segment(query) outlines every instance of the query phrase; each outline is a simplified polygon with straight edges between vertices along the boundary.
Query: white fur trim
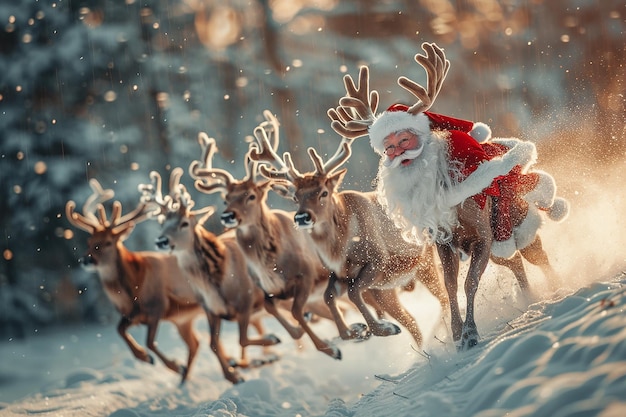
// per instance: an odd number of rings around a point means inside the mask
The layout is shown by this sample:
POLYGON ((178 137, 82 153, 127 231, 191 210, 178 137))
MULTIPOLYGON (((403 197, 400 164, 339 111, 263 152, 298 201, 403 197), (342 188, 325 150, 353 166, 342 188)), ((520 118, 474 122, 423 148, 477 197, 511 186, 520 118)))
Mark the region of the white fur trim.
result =
POLYGON ((550 208, 546 210, 549 218, 556 222, 560 222, 564 220, 568 217, 569 213, 569 202, 565 199, 560 197, 554 198, 554 202, 550 208))
POLYGON ((515 240, 517 249, 523 249, 532 243, 535 239, 537 232, 544 222, 538 210, 535 205, 529 205, 529 209, 525 218, 520 225, 513 229, 513 236, 515 240))
POLYGON ((526 142, 515 139, 509 151, 500 158, 495 158, 489 161, 482 162, 476 170, 456 186, 447 191, 446 200, 450 207, 458 205, 466 199, 479 193, 490 185, 494 178, 504 175, 511 171, 517 165, 529 165, 535 162, 537 157, 535 145, 530 142, 526 142))
POLYGON ((422 113, 414 115, 401 111, 385 111, 377 117, 374 123, 368 127, 371 147, 380 154, 384 154, 384 140, 389 134, 397 132, 401 130, 410 129, 415 130, 420 138, 425 137, 431 133, 430 128, 430 121, 427 116, 422 113))
POLYGON ((539 180, 534 189, 526 194, 523 199, 530 204, 536 204, 541 209, 548 209, 553 205, 556 192, 556 184, 554 178, 546 172, 539 170, 533 170, 532 172, 539 175, 539 180))
POLYGON ((511 258, 515 253, 517 249, 515 241, 513 237, 512 237, 505 241, 493 241, 491 248, 491 254, 496 257, 507 259, 511 258))
POLYGON ((468 134, 481 143, 485 142, 491 138, 492 131, 488 125, 482 122, 477 122, 473 124, 473 127, 468 134))

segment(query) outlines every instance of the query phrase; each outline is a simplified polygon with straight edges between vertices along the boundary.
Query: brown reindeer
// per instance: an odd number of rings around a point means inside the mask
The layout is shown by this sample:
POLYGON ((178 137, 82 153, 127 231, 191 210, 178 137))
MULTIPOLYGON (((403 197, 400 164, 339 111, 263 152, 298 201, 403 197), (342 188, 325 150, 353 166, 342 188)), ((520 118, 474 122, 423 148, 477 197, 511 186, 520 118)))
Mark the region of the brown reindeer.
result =
MULTIPOLYGON (((528 282, 521 257, 543 268, 547 276, 553 276, 554 272, 542 247, 541 239, 535 232, 541 224, 538 209, 553 214, 559 205, 562 213, 554 216, 554 220, 562 219, 567 210, 567 203, 562 199, 555 199, 553 179, 547 175, 539 175, 538 183, 543 185, 534 187, 549 189, 547 201, 541 202, 532 191, 517 200, 511 211, 511 222, 516 229, 527 220, 533 224, 513 239, 519 249, 509 258, 499 258, 492 255, 493 234, 492 225, 492 197, 488 196, 483 207, 474 199, 465 196, 479 194, 490 185, 491 180, 495 177, 508 174, 514 167, 524 173, 534 161, 534 145, 514 139, 503 139, 499 143, 508 150, 502 156, 478 167, 483 177, 469 176, 464 180, 456 182, 444 179, 450 174, 443 171, 437 191, 445 194, 445 201, 456 217, 456 222, 447 239, 436 239, 436 247, 444 269, 444 278, 450 300, 452 333, 455 341, 460 341, 460 349, 476 346, 479 337, 474 317, 474 300, 480 279, 490 258, 496 263, 511 268, 524 292, 528 290, 528 282), (467 301, 465 321, 461 318, 457 297, 457 278, 459 270, 459 257, 463 254, 469 255, 471 259, 465 285, 467 301)), ((353 139, 371 134, 374 123, 382 117, 376 115, 378 96, 376 91, 369 91, 369 69, 364 66, 360 71, 358 87, 349 75, 343 77, 347 95, 340 99, 339 107, 328 112, 333 128, 338 134, 353 139)), ((421 46, 428 55, 416 55, 415 60, 427 71, 428 79, 426 88, 404 77, 398 78, 398 84, 418 98, 417 102, 406 110, 407 115, 420 116, 426 121, 425 113, 432 105, 441 87, 449 68, 449 63, 442 49, 436 45, 426 43, 421 46)), ((445 133, 437 132, 433 133, 429 131, 417 135, 418 143, 436 137, 446 138, 445 133)), ((379 153, 389 155, 386 149, 379 153)))
MULTIPOLYGON (((189 169, 191 176, 196 179, 195 186, 199 191, 206 193, 220 192, 227 205, 221 217, 224 227, 235 229, 236 239, 259 285, 266 294, 267 306, 271 307, 278 300, 291 300, 291 313, 300 326, 308 335, 318 350, 336 359, 342 358, 340 350, 320 338, 312 329, 305 314, 309 297, 316 287, 327 282, 330 273, 322 264, 307 236, 298 232, 293 226, 293 213, 269 208, 266 201, 271 181, 257 181, 257 164, 247 158, 246 175, 242 180, 236 180, 228 171, 212 168, 212 160, 216 150, 215 140, 202 132, 199 136, 199 142, 202 148, 202 160, 192 162, 189 169)), ((302 332, 289 332, 294 339, 300 339, 302 332)))
POLYGON ((372 305, 394 318, 410 332, 421 348, 422 335, 415 320, 401 304, 398 298, 398 289, 413 285, 415 280, 421 282, 438 299, 445 315, 448 309, 448 302, 441 278, 437 271, 432 248, 422 247, 405 242, 397 229, 377 202, 375 194, 348 190, 339 192, 338 189, 347 169, 337 170, 351 155, 350 140, 343 141, 334 156, 325 163, 312 147, 308 151, 315 167, 315 171, 303 174, 297 171, 287 151, 282 160, 272 148, 264 129, 256 129, 255 134, 259 144, 251 155, 253 159, 270 163, 274 166, 269 169, 264 165, 259 168, 263 175, 274 180, 274 190, 285 197, 293 199, 299 206, 291 220, 313 240, 316 250, 330 270, 335 273, 328 282, 324 298, 332 313, 342 339, 360 338, 366 332, 379 336, 393 335, 400 333, 400 328, 394 324, 374 316, 366 304, 372 305), (367 326, 359 323, 348 326, 335 303, 343 288, 347 288, 348 297, 365 318, 367 326))
POLYGON ((107 219, 103 202, 113 198, 114 194, 112 190, 103 190, 97 180, 92 179, 89 184, 94 192, 86 201, 82 214, 75 212, 75 201, 68 201, 66 205, 66 217, 72 225, 90 234, 87 253, 79 260, 86 269, 97 272, 106 295, 121 315, 117 330, 137 359, 153 364, 155 360, 133 338, 127 331, 129 327, 140 324, 147 325, 147 347, 159 357, 168 368, 181 375, 181 383, 186 380, 199 346, 198 338, 193 328, 194 320, 202 310, 190 286, 180 278, 182 274, 174 257, 166 254, 151 252, 134 252, 127 249, 122 242, 130 235, 135 224, 147 218, 148 210, 145 204, 138 205, 134 211, 122 216, 122 207, 119 201, 114 201, 111 217, 107 219), (172 321, 188 349, 188 358, 185 366, 176 361, 167 357, 158 349, 155 341, 160 320, 172 321))
MULTIPOLYGON (((197 210, 192 210, 194 202, 184 186, 180 182, 183 170, 175 167, 171 173, 169 185, 169 194, 164 197, 161 191, 161 177, 156 171, 151 172, 152 183, 141 186, 143 202, 156 207, 153 213, 162 225, 161 236, 156 239, 157 247, 162 250, 169 250, 176 258, 181 269, 199 298, 207 316, 210 332, 210 347, 217 357, 226 379, 233 383, 238 383, 244 380, 234 367, 245 367, 249 366, 245 353, 246 346, 270 346, 281 342, 275 335, 264 335, 264 328, 261 322, 264 310, 265 298, 263 291, 256 286, 248 271, 246 261, 233 233, 222 234, 217 236, 202 226, 214 212, 214 207, 210 206, 197 210), (237 361, 229 357, 224 350, 220 338, 222 319, 237 321, 239 332, 239 343, 242 348, 242 361, 237 361), (248 324, 253 324, 260 336, 252 338, 248 335, 248 324)), ((292 326, 275 312, 273 314, 286 326, 292 326)))

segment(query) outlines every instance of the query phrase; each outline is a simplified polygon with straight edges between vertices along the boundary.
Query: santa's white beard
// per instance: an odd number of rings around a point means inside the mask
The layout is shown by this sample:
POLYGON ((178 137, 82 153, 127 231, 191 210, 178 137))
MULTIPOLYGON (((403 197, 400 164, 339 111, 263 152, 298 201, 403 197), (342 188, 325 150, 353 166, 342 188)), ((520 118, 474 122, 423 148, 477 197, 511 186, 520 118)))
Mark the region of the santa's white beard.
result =
MULTIPOLYGON (((388 164, 391 166, 380 165, 377 192, 379 201, 387 211, 388 215, 401 230, 404 238, 411 242, 423 243, 446 242, 451 238, 452 230, 458 223, 455 207, 449 207, 446 203, 446 191, 454 184, 450 178, 450 168, 448 164, 446 140, 433 134, 426 141, 420 155, 407 165, 388 164)), ((404 154, 396 158, 403 158, 404 154)))

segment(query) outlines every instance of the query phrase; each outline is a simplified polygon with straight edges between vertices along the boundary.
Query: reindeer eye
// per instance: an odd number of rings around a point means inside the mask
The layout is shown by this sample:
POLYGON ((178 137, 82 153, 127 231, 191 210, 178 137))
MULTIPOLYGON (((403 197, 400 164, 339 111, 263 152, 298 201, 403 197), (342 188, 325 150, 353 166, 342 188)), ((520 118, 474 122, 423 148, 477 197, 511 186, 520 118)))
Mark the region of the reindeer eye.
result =
POLYGON ((320 197, 327 197, 328 195, 328 191, 323 191, 325 192, 322 192, 320 197))
POLYGON ((185 228, 189 226, 189 222, 185 221, 181 223, 180 228, 185 228))
POLYGON ((256 196, 253 194, 251 194, 248 198, 249 201, 252 201, 256 199, 256 196))

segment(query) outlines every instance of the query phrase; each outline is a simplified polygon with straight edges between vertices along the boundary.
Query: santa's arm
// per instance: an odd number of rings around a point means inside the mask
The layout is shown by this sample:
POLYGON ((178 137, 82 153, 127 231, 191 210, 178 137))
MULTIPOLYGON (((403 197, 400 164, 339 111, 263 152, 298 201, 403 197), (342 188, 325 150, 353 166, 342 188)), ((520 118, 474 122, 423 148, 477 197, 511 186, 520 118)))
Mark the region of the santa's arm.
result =
POLYGON ((475 143, 479 150, 472 144, 473 138, 463 138, 459 135, 455 135, 451 132, 450 152, 450 159, 462 159, 466 161, 466 166, 471 168, 464 179, 446 192, 446 199, 449 207, 458 205, 468 198, 478 194, 491 185, 492 181, 497 177, 508 174, 517 164, 526 167, 535 163, 537 158, 536 146, 532 143, 515 139, 507 139, 507 145, 509 149, 504 155, 489 160, 479 144, 475 143), (484 157, 481 156, 481 151, 484 157))

